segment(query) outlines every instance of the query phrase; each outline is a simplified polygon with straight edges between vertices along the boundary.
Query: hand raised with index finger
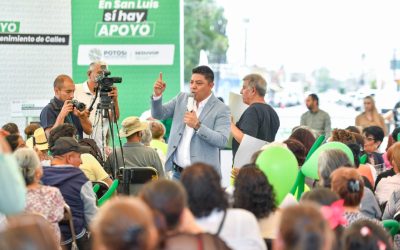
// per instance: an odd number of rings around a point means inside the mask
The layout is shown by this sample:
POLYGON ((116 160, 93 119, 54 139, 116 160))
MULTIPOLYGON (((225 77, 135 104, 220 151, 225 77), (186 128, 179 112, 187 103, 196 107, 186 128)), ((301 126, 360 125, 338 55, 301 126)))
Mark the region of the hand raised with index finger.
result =
POLYGON ((156 96, 161 96, 163 92, 164 92, 166 88, 166 84, 162 79, 162 73, 161 71, 159 77, 156 81, 154 85, 154 89, 153 89, 155 97, 156 96))

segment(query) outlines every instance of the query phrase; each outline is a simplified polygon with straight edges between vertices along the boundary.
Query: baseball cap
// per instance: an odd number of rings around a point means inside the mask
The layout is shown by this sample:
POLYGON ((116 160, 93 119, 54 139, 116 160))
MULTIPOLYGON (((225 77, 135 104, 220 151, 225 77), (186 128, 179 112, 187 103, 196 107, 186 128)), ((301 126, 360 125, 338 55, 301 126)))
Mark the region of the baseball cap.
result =
POLYGON ((84 146, 79 145, 79 144, 74 138, 70 137, 61 137, 55 141, 53 148, 52 146, 51 151, 51 152, 53 156, 62 155, 71 152, 85 153, 89 153, 90 149, 90 147, 84 146))

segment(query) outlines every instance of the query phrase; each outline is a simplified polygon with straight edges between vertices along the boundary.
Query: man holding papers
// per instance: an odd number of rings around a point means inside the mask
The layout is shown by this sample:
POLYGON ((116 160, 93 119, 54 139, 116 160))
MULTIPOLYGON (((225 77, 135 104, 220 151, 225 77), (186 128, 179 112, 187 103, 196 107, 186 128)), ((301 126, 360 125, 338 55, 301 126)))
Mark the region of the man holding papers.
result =
POLYGON ((234 157, 243 138, 244 134, 251 136, 264 141, 271 142, 275 140, 275 137, 280 125, 279 117, 273 108, 265 102, 264 97, 266 93, 266 81, 261 75, 255 74, 249 74, 243 78, 243 85, 241 91, 243 102, 249 106, 242 115, 236 125, 231 121, 231 129, 233 137, 232 146, 232 152, 234 157))

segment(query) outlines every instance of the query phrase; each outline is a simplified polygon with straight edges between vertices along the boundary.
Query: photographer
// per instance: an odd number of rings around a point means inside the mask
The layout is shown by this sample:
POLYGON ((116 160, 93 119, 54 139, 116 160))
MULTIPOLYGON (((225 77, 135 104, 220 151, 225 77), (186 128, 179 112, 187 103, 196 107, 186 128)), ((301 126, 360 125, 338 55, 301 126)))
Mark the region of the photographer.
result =
POLYGON ((92 125, 89 119, 89 112, 86 108, 80 111, 72 102, 74 96, 75 86, 72 79, 66 75, 58 75, 54 82, 54 87, 55 97, 45 106, 41 112, 40 117, 40 124, 45 130, 47 136, 52 128, 56 127, 61 124, 68 123, 72 124, 77 130, 77 134, 76 134, 79 139, 83 138, 83 133, 90 135, 92 132, 92 125))
MULTIPOLYGON (((98 91, 98 83, 100 78, 104 77, 104 73, 107 69, 106 63, 100 61, 96 61, 91 63, 87 72, 88 77, 87 81, 81 84, 76 84, 75 98, 84 103, 85 103, 88 108, 92 103, 95 98, 96 98, 93 105, 93 109, 90 113, 89 118, 93 126, 93 133, 90 137, 94 139, 99 148, 102 149, 107 145, 105 140, 109 131, 109 121, 114 122, 118 120, 120 115, 118 101, 118 94, 117 89, 114 85, 109 93, 108 91, 108 96, 112 98, 113 109, 109 112, 110 121, 104 117, 102 122, 99 118, 101 117, 98 113, 97 117, 96 114, 99 112, 98 107, 100 100, 100 94, 96 97, 96 91, 98 91), (115 115, 113 115, 111 111, 115 111, 115 115)), ((90 136, 83 136, 88 137, 90 136)))

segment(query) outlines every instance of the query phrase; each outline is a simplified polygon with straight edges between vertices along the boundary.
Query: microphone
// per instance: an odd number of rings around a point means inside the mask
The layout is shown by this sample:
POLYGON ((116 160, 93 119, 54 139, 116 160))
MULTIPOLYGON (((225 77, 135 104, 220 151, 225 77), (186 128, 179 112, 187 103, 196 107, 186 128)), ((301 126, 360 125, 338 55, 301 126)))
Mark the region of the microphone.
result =
POLYGON ((194 97, 194 93, 190 93, 188 97, 187 106, 187 111, 191 112, 195 110, 194 109, 196 104, 194 97))

